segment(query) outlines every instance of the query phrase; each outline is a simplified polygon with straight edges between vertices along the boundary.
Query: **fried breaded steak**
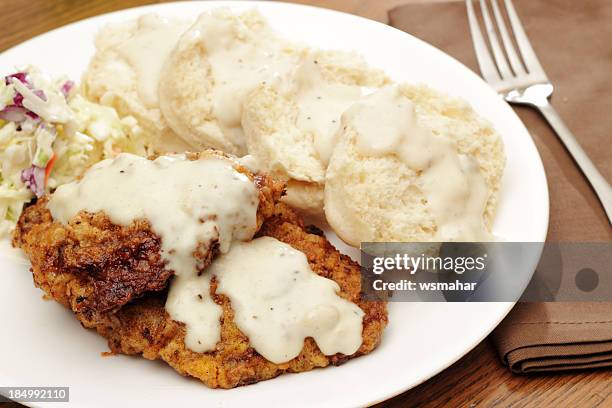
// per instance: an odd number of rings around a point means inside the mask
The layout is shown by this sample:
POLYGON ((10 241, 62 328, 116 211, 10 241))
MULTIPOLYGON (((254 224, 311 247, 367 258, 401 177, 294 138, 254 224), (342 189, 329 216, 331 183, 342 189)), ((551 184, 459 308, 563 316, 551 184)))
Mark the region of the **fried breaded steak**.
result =
MULTIPOLYGON (((166 261, 161 257, 161 240, 152 230, 147 220, 137 220, 127 226, 114 225, 103 212, 93 214, 83 211, 78 214, 66 225, 54 221, 47 207, 48 197, 44 197, 24 210, 18 222, 13 238, 13 245, 22 249, 30 259, 35 284, 57 301, 73 310, 78 315, 83 315, 83 320, 92 321, 102 318, 103 314, 114 311, 131 300, 151 291, 159 291, 165 288, 173 272, 166 268, 166 261)), ((249 176, 259 189, 259 205, 257 213, 258 228, 273 213, 275 204, 283 193, 283 184, 263 175, 255 175, 242 166, 236 165, 237 170, 249 176)), ((201 270, 208 266, 218 251, 218 242, 199 244, 194 254, 201 270)), ((198 159, 202 154, 188 154, 190 160, 198 159)), ((223 157, 218 153, 208 152, 202 153, 223 157)))
POLYGON ((308 371, 314 368, 340 364, 351 358, 371 352, 378 344, 387 321, 386 303, 380 302, 367 302, 360 299, 361 278, 359 265, 335 249, 317 229, 305 227, 301 219, 290 209, 282 204, 278 204, 274 215, 264 223, 259 234, 276 238, 305 253, 313 272, 337 282, 341 289, 339 295, 357 304, 365 313, 363 320, 362 345, 353 356, 338 354, 327 357, 321 352, 312 338, 307 338, 299 356, 283 364, 276 364, 267 360, 250 347, 248 339, 236 326, 230 302, 226 296, 215 294, 216 284, 213 279, 211 294, 216 303, 222 306, 223 312, 221 319, 221 338, 213 352, 199 353, 187 349, 184 344, 185 328, 183 324, 172 320, 164 309, 165 292, 152 294, 132 302, 113 314, 108 314, 104 322, 89 321, 79 316, 84 326, 96 328, 99 333, 108 339, 109 346, 113 353, 126 354, 140 354, 149 360, 162 359, 182 375, 196 377, 211 388, 231 388, 273 378, 283 373, 308 371))

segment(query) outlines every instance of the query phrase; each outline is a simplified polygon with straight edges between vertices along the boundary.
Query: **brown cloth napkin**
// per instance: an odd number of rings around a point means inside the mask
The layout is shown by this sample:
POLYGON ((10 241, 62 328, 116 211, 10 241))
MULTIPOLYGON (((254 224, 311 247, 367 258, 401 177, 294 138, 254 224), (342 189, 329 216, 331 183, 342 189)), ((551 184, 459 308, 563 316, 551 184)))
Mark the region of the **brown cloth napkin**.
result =
MULTIPOLYGON (((552 102, 594 163, 608 180, 612 180, 612 17, 612 0, 512 0, 538 57, 555 88, 552 102)), ((492 338, 502 360, 516 373, 554 371, 612 366, 612 303, 519 303, 493 333, 492 338)), ((552 241, 612 241, 612 231, 602 208, 586 180, 554 133, 536 111, 526 108, 515 108, 532 135, 544 162, 550 193, 550 225, 547 240, 552 241)), ((472 44, 464 1, 414 2, 389 11, 389 24, 436 46, 465 64, 475 72, 479 71, 472 44)))
POLYGON ((612 367, 612 303, 575 303, 519 303, 493 333, 492 338, 503 361, 514 372, 534 372, 603 367, 612 367))

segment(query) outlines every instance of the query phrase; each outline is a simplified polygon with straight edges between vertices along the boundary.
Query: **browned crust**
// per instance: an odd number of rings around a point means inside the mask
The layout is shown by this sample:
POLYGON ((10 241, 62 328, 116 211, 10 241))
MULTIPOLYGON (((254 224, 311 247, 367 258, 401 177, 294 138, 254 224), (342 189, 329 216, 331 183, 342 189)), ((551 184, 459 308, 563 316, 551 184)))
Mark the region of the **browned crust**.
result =
MULTIPOLYGON (((31 261, 35 284, 59 302, 70 308, 78 314, 84 314, 85 320, 94 320, 100 315, 117 309, 131 300, 151 291, 159 291, 165 288, 174 271, 168 270, 161 256, 160 238, 152 232, 147 220, 138 220, 127 226, 115 226, 105 214, 81 212, 66 225, 54 221, 46 206, 49 197, 44 197, 25 209, 17 224, 13 239, 13 246, 22 248, 31 261)), ((259 189, 258 226, 273 212, 275 203, 283 193, 284 185, 264 175, 254 175, 245 168, 236 164, 237 169, 250 177, 259 189)), ((218 251, 218 243, 214 242, 210 245, 199 245, 194 255, 199 261, 199 268, 203 269, 208 266, 218 251)), ((189 154, 189 158, 193 160, 204 154, 226 157, 212 151, 200 154, 189 154)))

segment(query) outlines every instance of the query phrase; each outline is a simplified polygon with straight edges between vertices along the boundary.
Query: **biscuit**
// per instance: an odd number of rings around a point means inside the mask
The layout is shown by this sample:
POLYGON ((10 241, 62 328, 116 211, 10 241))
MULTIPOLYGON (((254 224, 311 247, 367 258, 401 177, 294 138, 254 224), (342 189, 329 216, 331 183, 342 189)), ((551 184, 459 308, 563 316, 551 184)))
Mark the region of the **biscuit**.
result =
POLYGON ((172 129, 190 144, 200 148, 214 148, 238 155, 246 154, 246 145, 240 123, 243 99, 252 88, 282 72, 289 70, 300 51, 276 37, 262 16, 254 10, 235 15, 228 9, 218 9, 202 14, 191 28, 182 36, 164 67, 159 89, 162 113, 172 129))
MULTIPOLYGON (((437 224, 431 212, 426 197, 420 187, 422 181, 420 172, 410 169, 397 155, 387 154, 378 156, 364 155, 356 146, 357 134, 351 126, 344 126, 337 144, 333 152, 326 175, 325 196, 325 214, 329 223, 343 240, 353 246, 359 246, 360 242, 377 241, 423 242, 436 240, 437 224)), ((485 224, 490 230, 495 211, 505 160, 501 138, 488 122, 482 118, 464 101, 446 96, 425 86, 401 85, 398 91, 414 104, 415 113, 419 124, 432 132, 432 137, 444 136, 453 143, 458 153, 474 159, 489 191, 489 195, 483 213, 485 224)))
POLYGON ((158 96, 156 91, 159 71, 164 61, 182 32, 190 26, 187 21, 166 19, 154 14, 148 14, 136 19, 121 23, 107 25, 98 32, 95 42, 96 52, 82 78, 81 87, 83 94, 92 101, 113 107, 122 116, 134 116, 147 135, 149 142, 158 153, 188 151, 191 146, 183 141, 169 128, 160 111, 158 96), (154 65, 153 69, 147 71, 153 74, 149 77, 138 71, 138 66, 131 62, 129 56, 130 46, 146 45, 147 40, 154 41, 158 50, 148 63, 154 65), (155 40, 153 31, 161 28, 167 41, 163 47, 155 40), (146 89, 140 85, 148 80, 146 89))
POLYGON ((369 67, 361 57, 353 53, 333 51, 308 51, 290 74, 277 81, 259 86, 247 96, 243 106, 242 124, 249 153, 259 158, 266 172, 288 181, 286 202, 307 214, 323 215, 323 191, 326 167, 334 144, 342 112, 365 92, 390 82, 383 72, 369 67))

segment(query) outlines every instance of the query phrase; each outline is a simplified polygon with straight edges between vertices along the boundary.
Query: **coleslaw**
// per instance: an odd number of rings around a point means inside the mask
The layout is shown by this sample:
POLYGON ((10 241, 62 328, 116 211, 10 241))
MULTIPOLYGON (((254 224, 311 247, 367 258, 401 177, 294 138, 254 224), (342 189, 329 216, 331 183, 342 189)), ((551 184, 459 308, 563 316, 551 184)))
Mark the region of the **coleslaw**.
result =
POLYGON ((0 238, 7 236, 13 229, 22 211, 24 204, 53 190, 59 185, 76 180, 90 165, 107 158, 111 158, 123 151, 145 156, 149 154, 146 135, 132 116, 120 118, 113 108, 90 102, 78 93, 73 82, 65 78, 51 78, 32 66, 0 79, 0 238))

